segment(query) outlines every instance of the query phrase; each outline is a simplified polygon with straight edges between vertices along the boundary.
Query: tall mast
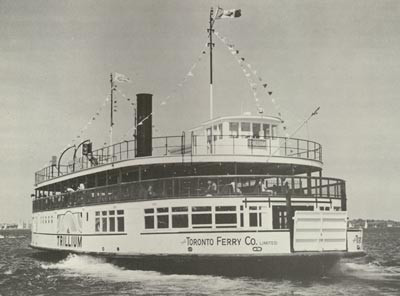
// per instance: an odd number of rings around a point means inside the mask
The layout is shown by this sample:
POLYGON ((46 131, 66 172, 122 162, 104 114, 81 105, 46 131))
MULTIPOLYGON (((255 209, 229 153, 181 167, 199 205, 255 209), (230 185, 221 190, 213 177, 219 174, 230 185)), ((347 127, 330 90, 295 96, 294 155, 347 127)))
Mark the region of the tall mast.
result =
POLYGON ((214 44, 212 41, 214 19, 213 18, 213 10, 212 6, 210 10, 209 29, 207 29, 207 30, 209 34, 209 42, 208 44, 210 52, 210 121, 213 117, 213 78, 212 59, 212 50, 214 46, 214 44))
POLYGON ((113 130, 113 124, 114 126, 113 117, 113 98, 114 86, 113 75, 111 72, 110 77, 110 81, 111 89, 110 96, 111 102, 110 119, 110 147, 113 143, 113 136, 112 138, 113 130))

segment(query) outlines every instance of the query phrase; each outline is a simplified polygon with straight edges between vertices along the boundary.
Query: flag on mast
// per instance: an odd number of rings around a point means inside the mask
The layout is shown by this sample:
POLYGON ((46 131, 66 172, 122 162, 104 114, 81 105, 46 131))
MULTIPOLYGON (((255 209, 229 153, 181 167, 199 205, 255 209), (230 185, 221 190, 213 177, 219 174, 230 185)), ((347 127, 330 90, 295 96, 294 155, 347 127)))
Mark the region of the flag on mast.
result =
POLYGON ((126 75, 116 72, 115 73, 114 78, 114 82, 127 83, 125 82, 130 83, 131 81, 126 75))
POLYGON ((241 9, 235 9, 225 10, 219 7, 218 8, 216 14, 215 19, 230 18, 236 18, 241 16, 241 9))

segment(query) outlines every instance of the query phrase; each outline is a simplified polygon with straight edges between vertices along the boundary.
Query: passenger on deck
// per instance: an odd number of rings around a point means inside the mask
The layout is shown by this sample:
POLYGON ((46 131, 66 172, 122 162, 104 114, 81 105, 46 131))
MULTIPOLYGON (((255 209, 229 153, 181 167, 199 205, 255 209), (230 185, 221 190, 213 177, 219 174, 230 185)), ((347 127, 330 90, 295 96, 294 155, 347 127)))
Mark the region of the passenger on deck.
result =
POLYGON ((241 194, 242 193, 241 190, 234 181, 229 184, 232 186, 232 192, 235 193, 241 194))
POLYGON ((208 196, 212 196, 212 195, 217 193, 217 187, 216 183, 210 180, 207 182, 208 186, 208 187, 206 191, 206 195, 208 196))
POLYGON ((267 189, 263 181, 263 180, 260 179, 257 184, 255 188, 255 193, 259 193, 266 192, 267 189))
POLYGON ((147 196, 151 198, 154 197, 156 197, 156 195, 154 191, 153 190, 152 184, 151 186, 150 184, 147 190, 147 196))

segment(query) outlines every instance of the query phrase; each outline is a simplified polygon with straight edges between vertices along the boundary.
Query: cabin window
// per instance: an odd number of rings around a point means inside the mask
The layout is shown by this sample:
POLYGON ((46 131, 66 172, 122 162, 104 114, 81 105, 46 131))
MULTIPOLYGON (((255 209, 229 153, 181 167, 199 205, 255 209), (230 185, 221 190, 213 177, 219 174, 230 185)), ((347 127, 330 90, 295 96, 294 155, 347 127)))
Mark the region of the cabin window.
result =
POLYGON ((109 217, 109 222, 110 232, 115 232, 115 217, 109 217))
POLYGON ((175 228, 187 228, 188 226, 188 208, 186 207, 173 207, 172 210, 172 227, 175 228))
POLYGON ((260 137, 261 125, 262 124, 257 123, 253 123, 253 127, 252 128, 253 132, 253 136, 254 138, 258 138, 260 137))
POLYGON ((250 132, 251 130, 250 123, 248 122, 242 122, 241 125, 241 131, 244 132, 250 132))
POLYGON ((160 229, 168 228, 169 226, 169 221, 168 208, 157 208, 157 228, 160 229))
POLYGON ((154 229, 154 209, 150 208, 144 210, 145 216, 145 229, 154 229))
POLYGON ((117 228, 118 232, 123 232, 125 231, 124 210, 117 210, 117 228))
POLYGON ((102 211, 102 232, 107 232, 107 211, 102 211))
POLYGON ((199 207, 192 207, 192 227, 195 228, 211 228, 212 226, 212 220, 211 207, 209 206, 201 206, 199 207))
POLYGON ((216 226, 218 228, 223 228, 227 227, 232 228, 237 226, 237 221, 236 206, 218 206, 214 208, 216 212, 215 216, 215 220, 216 226))
POLYGON ((250 213, 249 214, 249 226, 252 227, 257 227, 262 226, 262 220, 261 207, 254 206, 250 206, 249 209, 250 213))
POLYGON ((95 213, 96 218, 95 219, 95 230, 96 232, 100 232, 100 213, 101 212, 97 211, 95 213))
POLYGON ((119 216, 118 218, 117 216, 117 220, 118 232, 123 232, 125 231, 124 226, 124 218, 123 216, 119 216))
POLYGON ((116 211, 112 210, 110 211, 109 212, 109 231, 111 232, 115 232, 115 212, 116 211))
POLYGON ((230 135, 234 137, 238 137, 239 133, 239 123, 237 122, 231 122, 230 121, 229 126, 230 135))

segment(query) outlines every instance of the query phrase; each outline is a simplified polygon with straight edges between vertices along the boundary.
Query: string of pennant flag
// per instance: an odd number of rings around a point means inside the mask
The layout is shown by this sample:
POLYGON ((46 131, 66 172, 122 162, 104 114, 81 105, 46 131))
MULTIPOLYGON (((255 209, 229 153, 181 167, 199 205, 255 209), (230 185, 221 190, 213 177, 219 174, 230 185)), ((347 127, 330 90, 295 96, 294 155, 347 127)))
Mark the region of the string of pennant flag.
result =
MULTIPOLYGON (((282 121, 282 124, 286 122, 281 118, 283 117, 281 107, 273 95, 273 92, 266 80, 262 76, 255 66, 247 62, 247 58, 246 58, 232 41, 215 30, 214 34, 226 47, 235 59, 241 68, 242 72, 248 83, 254 99, 254 101, 257 111, 260 115, 264 113, 264 110, 261 104, 260 96, 264 94, 265 95, 270 98, 271 102, 282 121), (262 88, 262 92, 259 91, 260 86, 262 88)), ((283 129, 287 131, 287 126, 283 124, 283 129)))

